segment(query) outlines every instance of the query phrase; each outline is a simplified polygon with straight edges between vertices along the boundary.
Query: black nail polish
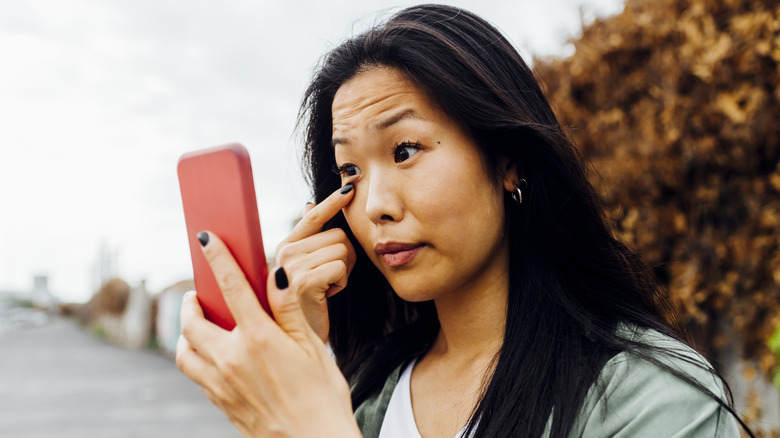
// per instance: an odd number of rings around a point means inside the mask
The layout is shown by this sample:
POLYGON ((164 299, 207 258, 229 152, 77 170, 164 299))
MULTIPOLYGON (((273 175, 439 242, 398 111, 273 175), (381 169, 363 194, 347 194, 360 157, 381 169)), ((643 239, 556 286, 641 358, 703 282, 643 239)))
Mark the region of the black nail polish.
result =
POLYGON ((201 232, 198 232, 197 237, 202 246, 204 247, 208 244, 209 240, 209 236, 207 232, 203 231, 199 231, 201 232))
POLYGON ((352 183, 349 183, 345 185, 338 191, 343 195, 349 193, 353 188, 354 187, 352 183))
POLYGON ((278 289, 283 290, 288 287, 288 279, 285 271, 283 267, 279 267, 275 274, 275 279, 276 285, 278 289))

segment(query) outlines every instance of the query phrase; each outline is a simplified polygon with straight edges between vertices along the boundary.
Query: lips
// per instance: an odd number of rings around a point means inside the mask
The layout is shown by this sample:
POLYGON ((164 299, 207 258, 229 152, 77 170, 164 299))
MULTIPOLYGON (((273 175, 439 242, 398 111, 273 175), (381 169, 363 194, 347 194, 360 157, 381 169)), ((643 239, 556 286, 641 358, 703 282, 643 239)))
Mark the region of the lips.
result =
POLYGON ((375 246, 376 253, 380 255, 384 263, 389 267, 399 267, 405 265, 415 257, 418 252, 422 249, 424 245, 419 243, 414 244, 408 243, 388 242, 390 243, 380 243, 375 246))

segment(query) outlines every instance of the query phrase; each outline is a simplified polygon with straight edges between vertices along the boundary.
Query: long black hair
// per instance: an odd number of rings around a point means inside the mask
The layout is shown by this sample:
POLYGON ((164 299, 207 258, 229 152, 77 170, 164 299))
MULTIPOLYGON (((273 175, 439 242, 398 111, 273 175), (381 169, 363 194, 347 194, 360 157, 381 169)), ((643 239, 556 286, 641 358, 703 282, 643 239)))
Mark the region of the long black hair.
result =
MULTIPOLYGON (((502 348, 494 360, 494 371, 484 379, 482 396, 472 415, 469 430, 476 428, 476 437, 540 436, 554 408, 551 436, 566 436, 572 427, 587 392, 595 382, 605 362, 619 352, 631 351, 679 375, 648 352, 655 348, 617 335, 619 323, 652 329, 683 342, 669 296, 635 254, 612 235, 599 198, 587 178, 584 160, 562 129, 531 70, 503 35, 486 21, 466 11, 447 6, 423 5, 402 10, 384 23, 339 45, 324 57, 304 98, 299 121, 305 128, 304 161, 317 203, 340 187, 331 141, 332 131, 331 104, 339 87, 364 69, 380 66, 398 69, 471 134, 494 175, 500 174, 499 161, 509 159, 527 182, 522 204, 504 202, 510 250, 510 273, 506 323, 502 348)), ((329 301, 331 345, 344 375, 351 383, 354 408, 381 389, 388 375, 402 363, 425 352, 440 329, 433 302, 409 303, 398 298, 355 240, 341 212, 324 228, 342 227, 352 241, 359 256, 345 289, 329 301)), ((731 410, 730 406, 691 378, 681 376, 731 410)))

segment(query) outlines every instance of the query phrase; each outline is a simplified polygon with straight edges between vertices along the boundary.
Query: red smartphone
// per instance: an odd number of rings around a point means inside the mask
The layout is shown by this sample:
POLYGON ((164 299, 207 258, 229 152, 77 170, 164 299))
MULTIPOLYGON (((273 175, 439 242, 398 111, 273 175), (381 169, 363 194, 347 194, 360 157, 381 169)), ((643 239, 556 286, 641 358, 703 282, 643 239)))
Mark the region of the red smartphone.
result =
POLYGON ((264 251, 249 153, 241 144, 234 143, 227 145, 189 152, 181 156, 178 162, 178 175, 194 274, 194 280, 198 298, 207 319, 227 330, 235 328, 235 322, 224 300, 222 293, 203 253, 196 233, 207 229, 219 236, 224 242, 241 268, 264 310, 271 315, 267 300, 266 283, 268 272, 264 251))

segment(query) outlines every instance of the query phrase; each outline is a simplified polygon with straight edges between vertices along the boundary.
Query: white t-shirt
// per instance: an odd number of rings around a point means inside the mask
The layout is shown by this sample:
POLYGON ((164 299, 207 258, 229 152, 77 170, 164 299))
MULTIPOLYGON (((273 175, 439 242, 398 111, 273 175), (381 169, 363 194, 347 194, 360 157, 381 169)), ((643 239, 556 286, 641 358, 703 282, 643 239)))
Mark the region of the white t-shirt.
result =
MULTIPOLYGON (((413 412, 411 398, 411 374, 417 359, 415 359, 407 366, 399 377, 397 385, 394 389, 386 411, 380 431, 379 438, 422 438, 416 425, 413 412)), ((465 427, 453 437, 456 438, 462 438, 465 431, 465 427)))

